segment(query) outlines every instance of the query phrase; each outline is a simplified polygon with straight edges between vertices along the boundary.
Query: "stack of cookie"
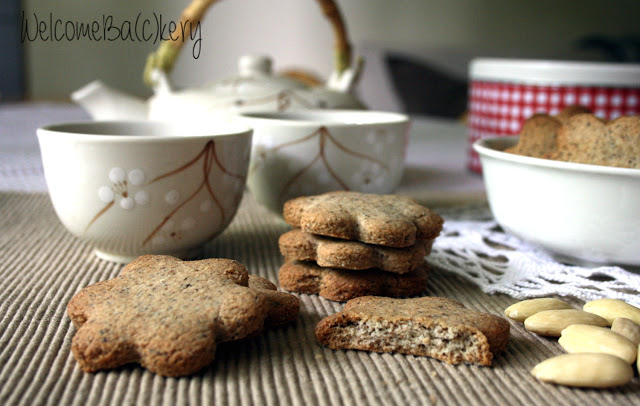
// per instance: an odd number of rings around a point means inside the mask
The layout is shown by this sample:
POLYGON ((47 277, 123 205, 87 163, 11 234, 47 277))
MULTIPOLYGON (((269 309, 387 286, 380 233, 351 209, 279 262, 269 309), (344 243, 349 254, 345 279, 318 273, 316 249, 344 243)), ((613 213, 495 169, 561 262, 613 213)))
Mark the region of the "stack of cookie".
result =
POLYGON ((413 296, 425 291, 429 269, 424 257, 429 254, 433 241, 442 229, 443 219, 439 216, 410 198, 392 195, 378 195, 341 191, 327 193, 322 195, 296 198, 285 203, 283 214, 285 221, 295 228, 279 238, 280 250, 285 260, 279 272, 280 285, 287 290, 301 293, 316 294, 335 301, 345 301, 357 297, 369 295, 399 297, 413 296))

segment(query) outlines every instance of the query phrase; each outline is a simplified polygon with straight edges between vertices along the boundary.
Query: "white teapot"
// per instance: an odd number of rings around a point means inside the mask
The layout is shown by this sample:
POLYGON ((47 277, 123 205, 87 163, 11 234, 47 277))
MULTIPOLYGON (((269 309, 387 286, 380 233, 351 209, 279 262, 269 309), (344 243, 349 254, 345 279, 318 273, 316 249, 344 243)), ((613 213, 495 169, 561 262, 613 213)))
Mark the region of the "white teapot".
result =
POLYGON ((358 64, 356 68, 344 71, 341 75, 332 74, 325 87, 311 87, 297 80, 274 75, 271 68, 272 62, 268 56, 247 55, 240 58, 238 65, 238 74, 218 82, 199 87, 175 90, 166 73, 158 69, 151 72, 154 83, 154 95, 146 101, 123 93, 104 84, 100 81, 94 81, 72 93, 71 98, 86 109, 94 119, 110 120, 143 119, 166 119, 166 117, 179 117, 183 119, 206 117, 210 115, 254 111, 285 111, 289 109, 363 109, 364 105, 351 93, 363 65, 358 64))
MULTIPOLYGON (((154 95, 147 101, 126 94, 107 86, 99 81, 95 81, 72 93, 71 98, 86 109, 94 119, 106 120, 151 119, 166 120, 168 116, 183 119, 205 119, 209 117, 249 111, 285 111, 289 109, 361 109, 366 108, 352 93, 362 70, 362 60, 358 57, 355 62, 351 63, 351 47, 346 37, 346 30, 341 16, 333 0, 317 0, 325 14, 332 24, 336 35, 335 61, 337 65, 324 86, 309 86, 301 81, 273 74, 271 57, 263 55, 247 55, 240 58, 236 75, 214 83, 198 87, 176 90, 170 81, 168 75, 184 41, 164 42, 156 52, 150 55, 144 73, 145 80, 153 89, 154 95)), ((199 22, 211 2, 203 2, 196 0, 182 13, 182 18, 188 21, 199 22)))

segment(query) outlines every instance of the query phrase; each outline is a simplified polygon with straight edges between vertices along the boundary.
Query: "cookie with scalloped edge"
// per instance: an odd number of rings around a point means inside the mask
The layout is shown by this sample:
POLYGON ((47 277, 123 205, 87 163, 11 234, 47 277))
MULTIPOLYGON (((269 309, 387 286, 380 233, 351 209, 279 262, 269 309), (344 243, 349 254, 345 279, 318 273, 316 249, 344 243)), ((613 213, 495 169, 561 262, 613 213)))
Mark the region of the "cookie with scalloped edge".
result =
POLYGON ((509 148, 505 149, 505 152, 526 156, 535 157, 541 157, 555 150, 557 146, 557 134, 562 125, 561 121, 556 118, 546 114, 536 114, 525 121, 522 127, 519 140, 517 144, 509 148))
POLYGON ((562 123, 566 122, 572 117, 579 114, 590 114, 593 112, 589 108, 579 105, 572 105, 564 108, 554 117, 562 123))
POLYGON ((345 301, 357 297, 370 295, 400 297, 414 296, 423 292, 427 288, 429 267, 424 260, 414 271, 404 274, 398 274, 382 271, 378 269, 350 270, 322 267, 311 261, 301 261, 285 258, 285 262, 279 270, 279 280, 281 288, 294 292, 310 294, 317 294, 327 299, 335 301, 345 301))
POLYGON ((218 343, 256 336, 264 327, 280 325, 296 319, 299 312, 299 301, 295 296, 285 292, 277 292, 275 285, 263 278, 249 275, 245 267, 236 261, 216 258, 196 261, 183 261, 169 256, 147 255, 138 258, 127 265, 117 277, 84 288, 73 297, 67 307, 67 312, 77 330, 72 340, 71 349, 80 367, 87 372, 109 369, 130 363, 136 363, 155 373, 166 376, 181 376, 197 372, 213 361, 218 343))
POLYGON ((549 158, 569 162, 625 168, 640 168, 640 116, 623 116, 607 122, 590 114, 580 114, 570 118, 563 126, 558 133, 557 140, 557 150, 553 153, 549 154, 549 158))
POLYGON ((509 148, 505 149, 505 152, 526 156, 542 158, 547 156, 557 150, 557 137, 560 130, 565 123, 572 117, 579 114, 587 114, 592 112, 584 106, 575 105, 564 107, 555 117, 545 113, 538 113, 528 118, 523 124, 520 133, 519 139, 517 144, 509 148))
POLYGON ((469 363, 487 366, 492 364, 494 356, 505 349, 510 337, 510 324, 502 317, 465 308, 461 303, 447 298, 437 297, 425 297, 401 299, 368 296, 356 298, 347 302, 342 311, 325 318, 318 323, 315 330, 316 336, 319 343, 332 349, 353 349, 377 352, 398 353, 432 357, 451 364, 469 363))
POLYGON ((315 261, 319 266, 355 270, 375 268, 385 271, 401 274, 410 272, 423 262, 426 255, 430 253, 433 240, 417 240, 414 245, 404 248, 397 248, 326 237, 308 233, 296 228, 280 236, 279 241, 279 248, 283 256, 303 261, 315 261))
POLYGON ((406 196, 369 194, 350 191, 336 191, 314 196, 305 196, 292 199, 284 203, 283 216, 287 223, 308 233, 398 248, 414 245, 416 241, 422 239, 427 240, 436 238, 442 230, 443 219, 432 211, 406 196))

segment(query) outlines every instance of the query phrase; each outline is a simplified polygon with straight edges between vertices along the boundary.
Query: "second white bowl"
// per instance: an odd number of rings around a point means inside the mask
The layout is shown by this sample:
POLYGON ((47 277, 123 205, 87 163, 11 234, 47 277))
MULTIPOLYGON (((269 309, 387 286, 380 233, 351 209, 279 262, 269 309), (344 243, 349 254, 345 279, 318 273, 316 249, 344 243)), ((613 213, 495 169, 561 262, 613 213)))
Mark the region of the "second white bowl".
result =
POLYGON ((275 113, 243 113, 239 119, 254 130, 254 136, 249 173, 247 183, 256 200, 279 214, 285 201, 303 195, 313 195, 335 190, 349 190, 379 194, 391 193, 399 185, 404 169, 409 119, 405 115, 385 112, 336 110, 319 110, 275 113))

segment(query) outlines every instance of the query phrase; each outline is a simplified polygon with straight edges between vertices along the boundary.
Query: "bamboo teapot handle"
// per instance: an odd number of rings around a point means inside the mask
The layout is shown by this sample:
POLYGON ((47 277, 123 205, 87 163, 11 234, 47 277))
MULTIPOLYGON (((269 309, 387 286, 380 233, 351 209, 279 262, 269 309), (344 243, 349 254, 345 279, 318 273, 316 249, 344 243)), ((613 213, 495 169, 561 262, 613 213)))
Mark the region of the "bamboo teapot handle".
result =
MULTIPOLYGON (((179 30, 176 40, 168 40, 161 43, 157 50, 148 56, 143 73, 143 81, 152 88, 155 84, 152 73, 156 69, 167 73, 171 72, 182 47, 191 34, 191 28, 196 26, 202 19, 209 8, 220 0, 192 0, 190 4, 182 11, 178 25, 185 26, 186 30, 179 30)), ((321 8, 324 15, 332 25, 335 40, 334 47, 334 72, 340 75, 351 66, 352 51, 343 17, 334 0, 316 0, 321 8)))

